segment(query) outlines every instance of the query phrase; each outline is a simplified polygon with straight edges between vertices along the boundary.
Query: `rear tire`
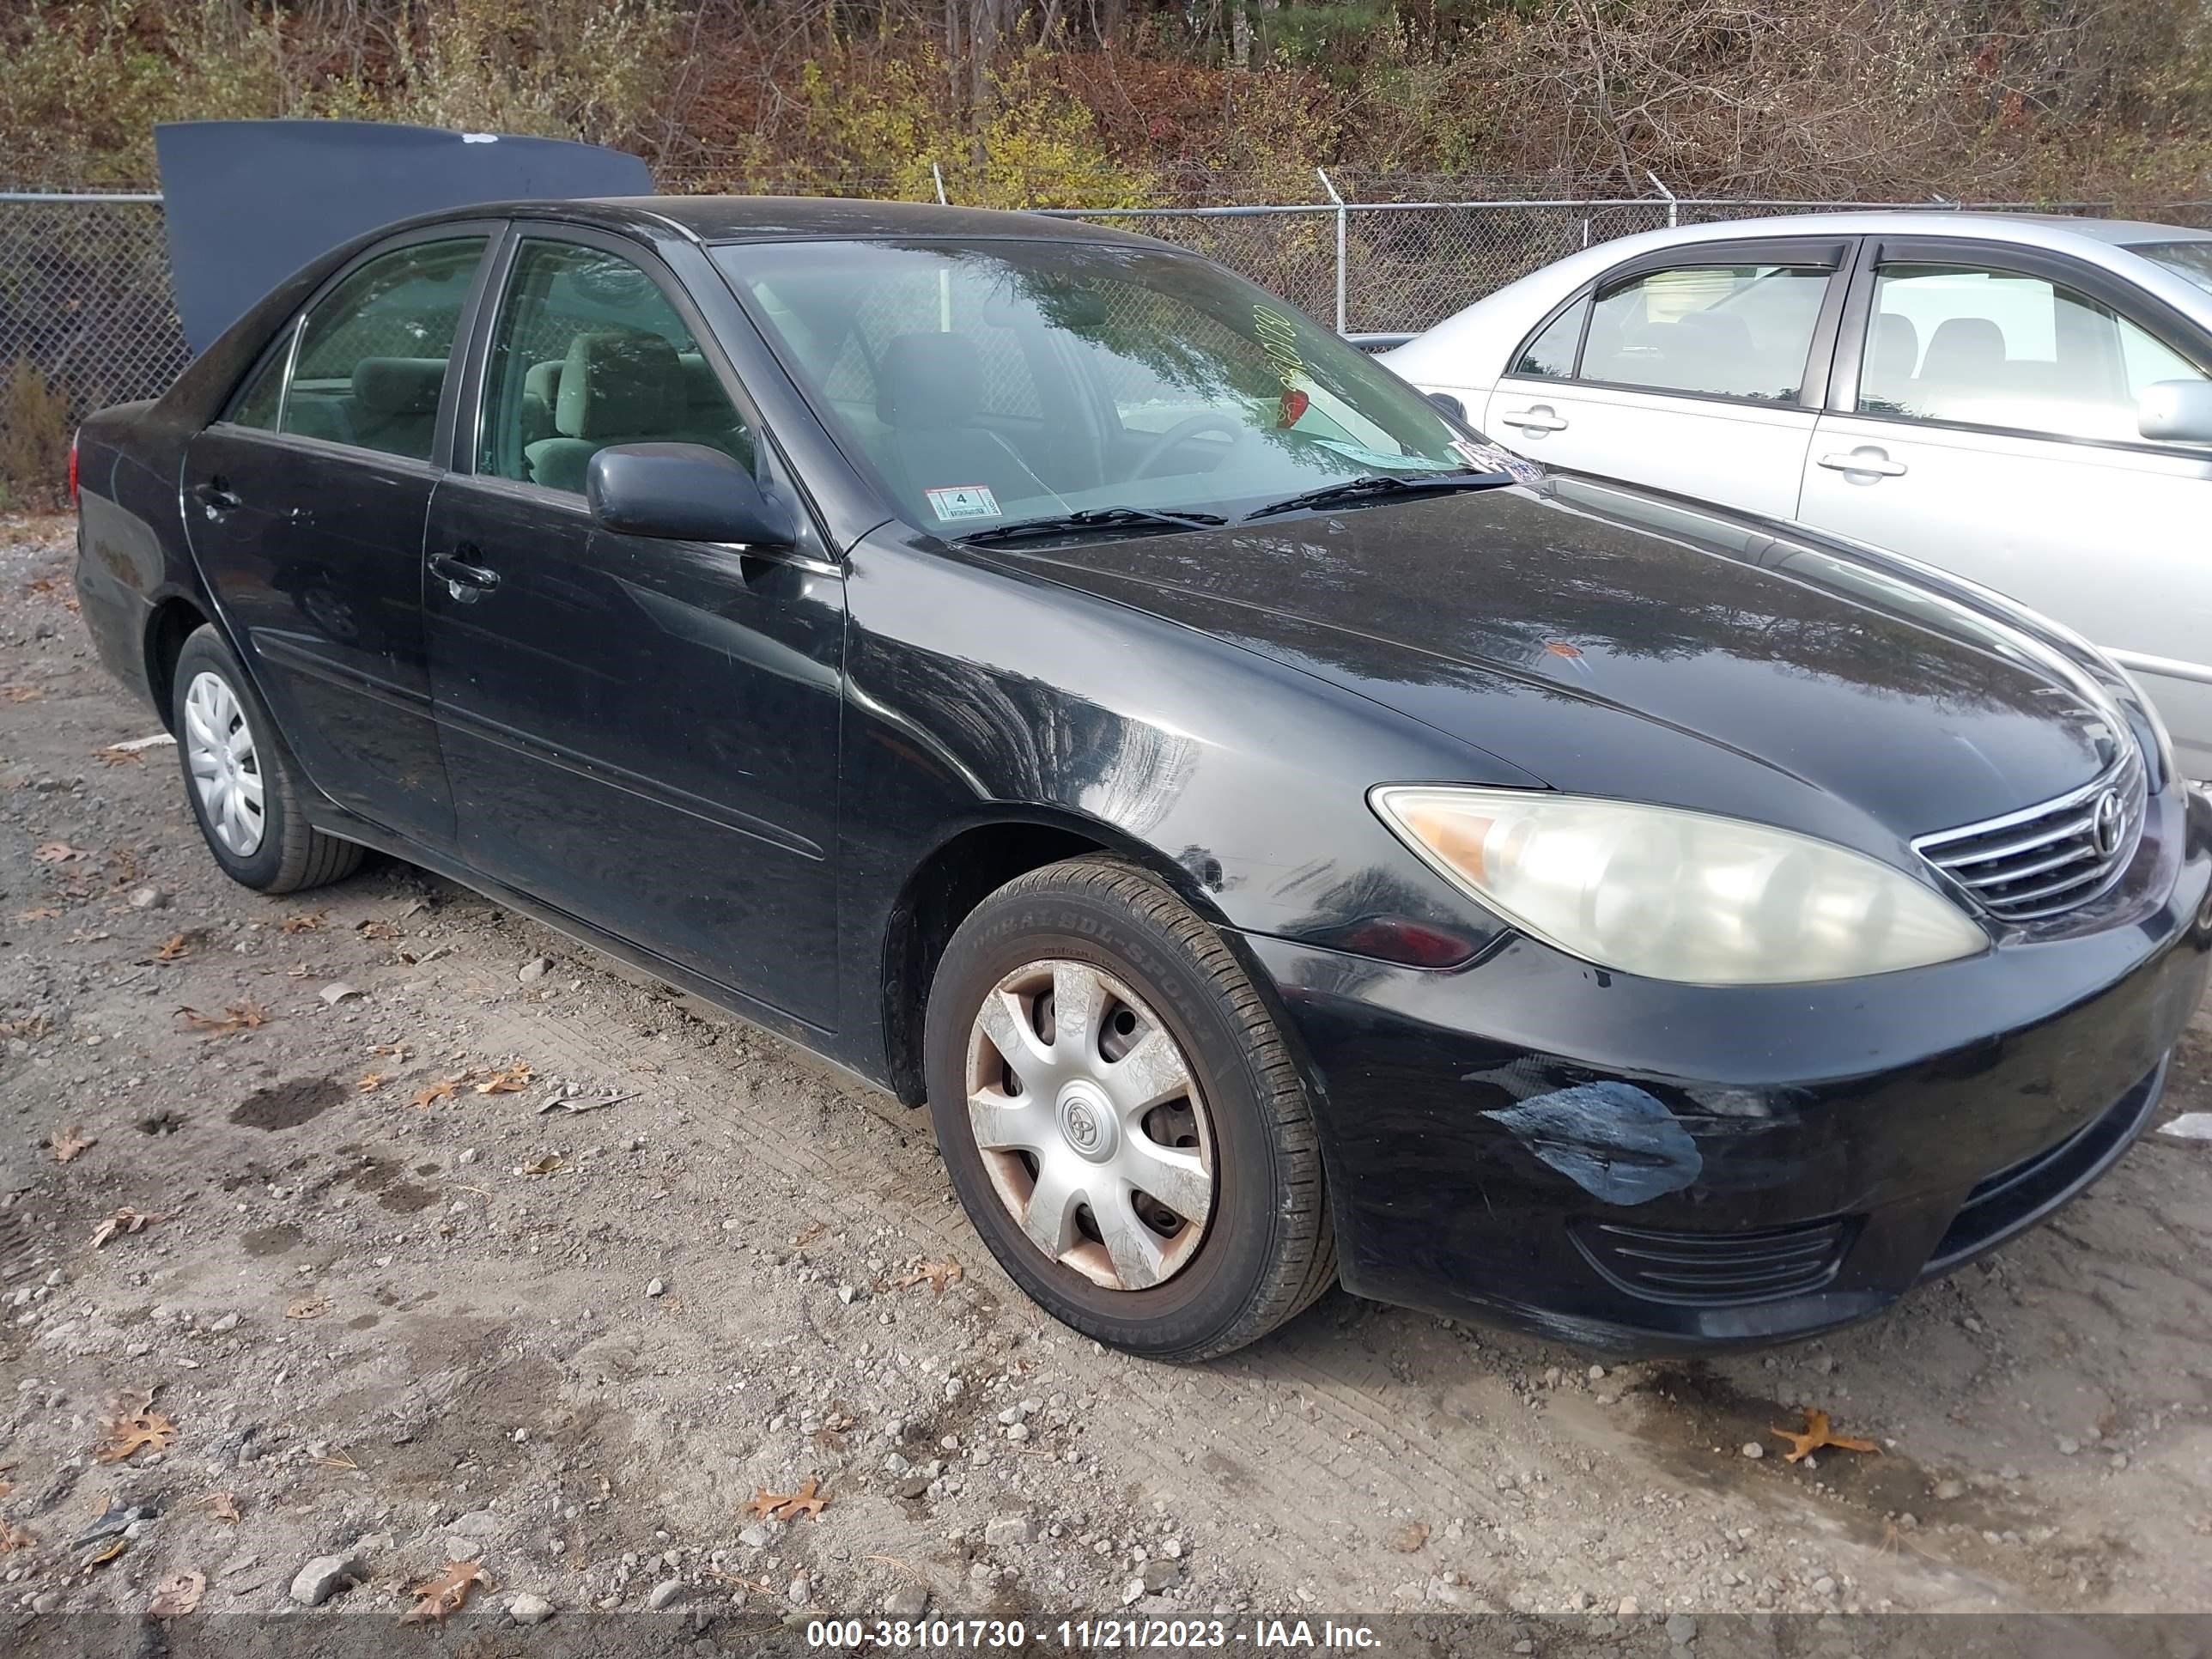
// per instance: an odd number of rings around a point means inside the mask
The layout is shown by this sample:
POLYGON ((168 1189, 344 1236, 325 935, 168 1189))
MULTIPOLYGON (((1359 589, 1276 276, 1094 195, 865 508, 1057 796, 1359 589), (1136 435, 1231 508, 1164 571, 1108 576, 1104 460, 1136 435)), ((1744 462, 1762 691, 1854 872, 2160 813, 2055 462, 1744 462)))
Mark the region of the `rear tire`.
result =
POLYGON ((187 800, 210 852, 227 875, 245 886, 274 896, 313 888, 350 875, 362 861, 362 848, 317 830, 304 817, 302 787, 267 714, 251 691, 243 671, 214 626, 203 624, 185 640, 171 677, 173 720, 187 800))
POLYGON ((1254 1341, 1300 1311, 1336 1281, 1336 1261, 1316 1131, 1303 1081, 1266 1006, 1220 936, 1164 885, 1134 866, 1098 856, 1055 864, 1018 878, 984 900, 955 933, 935 975, 927 1015, 926 1062, 931 1109, 950 1178, 984 1243, 1021 1288, 1056 1319, 1092 1339, 1146 1358, 1187 1363, 1212 1358, 1254 1341))

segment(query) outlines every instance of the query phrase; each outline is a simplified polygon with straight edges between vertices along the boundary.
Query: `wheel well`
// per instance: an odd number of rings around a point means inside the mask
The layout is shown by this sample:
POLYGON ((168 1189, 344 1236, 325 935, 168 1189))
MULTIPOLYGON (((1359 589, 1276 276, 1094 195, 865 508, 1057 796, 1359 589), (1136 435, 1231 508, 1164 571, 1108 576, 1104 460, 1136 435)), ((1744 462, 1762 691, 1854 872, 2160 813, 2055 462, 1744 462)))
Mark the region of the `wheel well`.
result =
POLYGON ((927 1095, 923 1060, 924 1018, 927 989, 951 937, 976 905, 999 887, 1033 870, 1073 857, 1107 849, 1101 842, 1057 826, 1018 822, 983 825, 964 831, 938 848, 911 874, 891 913, 884 958, 883 1010, 889 1071, 898 1098, 910 1107, 924 1103, 927 1095))
POLYGON ((186 639, 208 620, 190 600, 173 597, 157 606, 149 623, 146 639, 147 683, 164 727, 172 730, 173 682, 175 663, 186 639))

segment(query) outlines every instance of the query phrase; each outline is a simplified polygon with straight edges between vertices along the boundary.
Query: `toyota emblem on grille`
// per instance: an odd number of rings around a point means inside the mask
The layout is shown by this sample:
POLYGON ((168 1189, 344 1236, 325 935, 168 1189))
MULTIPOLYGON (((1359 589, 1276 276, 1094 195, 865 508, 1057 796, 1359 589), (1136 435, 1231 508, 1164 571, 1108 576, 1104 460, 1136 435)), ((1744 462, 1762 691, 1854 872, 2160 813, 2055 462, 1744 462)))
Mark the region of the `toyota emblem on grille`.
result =
POLYGON ((2095 851, 2101 859, 2110 859, 2118 851, 2123 834, 2124 813, 2123 804, 2118 791, 2107 788, 2097 799, 2093 817, 2092 831, 2095 851))

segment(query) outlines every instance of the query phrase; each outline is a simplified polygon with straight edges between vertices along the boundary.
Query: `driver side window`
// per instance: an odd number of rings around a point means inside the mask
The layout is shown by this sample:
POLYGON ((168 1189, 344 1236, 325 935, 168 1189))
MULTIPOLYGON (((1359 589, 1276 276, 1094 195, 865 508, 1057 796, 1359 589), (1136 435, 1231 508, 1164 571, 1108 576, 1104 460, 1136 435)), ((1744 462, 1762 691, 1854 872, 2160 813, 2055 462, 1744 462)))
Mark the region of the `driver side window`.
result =
POLYGON ((751 469, 755 461, 754 440, 710 363, 670 301, 644 270, 627 258, 596 247, 545 240, 523 242, 509 278, 487 365, 477 472, 581 495, 591 457, 604 447, 643 441, 689 442, 719 449, 751 469))

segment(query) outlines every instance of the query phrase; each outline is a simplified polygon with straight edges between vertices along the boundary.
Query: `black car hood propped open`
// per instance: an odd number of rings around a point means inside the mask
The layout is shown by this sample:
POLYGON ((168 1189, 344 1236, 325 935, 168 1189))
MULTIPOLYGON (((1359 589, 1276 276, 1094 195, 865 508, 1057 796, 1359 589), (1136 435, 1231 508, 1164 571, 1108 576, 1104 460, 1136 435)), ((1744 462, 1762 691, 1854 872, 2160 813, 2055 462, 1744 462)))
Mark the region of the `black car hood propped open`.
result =
POLYGON ((2007 648, 2017 634, 1916 589, 1850 580, 1863 565, 1849 548, 1690 503, 1553 474, 1546 483, 1252 522, 1217 530, 988 550, 1054 579, 1218 635, 1395 708, 1566 791, 1632 795, 1784 822, 1791 796, 1854 807, 1890 835, 1904 839, 2020 809, 2088 781, 2118 753, 2115 711, 2064 672, 2007 648), (1621 746, 1590 724, 1624 718, 1641 723, 1635 779, 1620 775, 1621 746))
POLYGON ((644 161, 621 151, 568 141, 362 122, 284 120, 158 124, 155 134, 173 279, 187 344, 197 356, 283 278, 341 244, 384 224, 440 209, 498 200, 650 195, 653 181, 644 161))

